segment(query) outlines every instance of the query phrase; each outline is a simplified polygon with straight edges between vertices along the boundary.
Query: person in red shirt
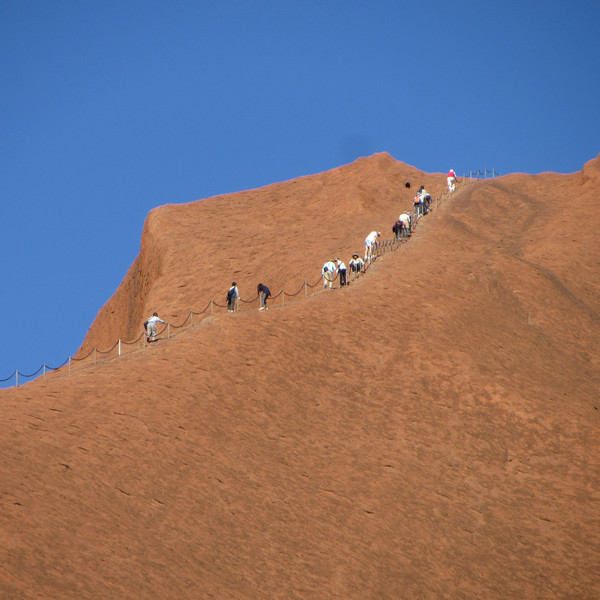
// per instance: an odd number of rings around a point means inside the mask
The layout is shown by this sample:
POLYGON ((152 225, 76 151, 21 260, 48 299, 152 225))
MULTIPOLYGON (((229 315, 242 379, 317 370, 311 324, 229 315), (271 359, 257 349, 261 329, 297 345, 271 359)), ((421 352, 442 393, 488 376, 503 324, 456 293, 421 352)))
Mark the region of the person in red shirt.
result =
POLYGON ((447 176, 447 180, 448 190, 450 193, 454 191, 455 191, 456 177, 455 173, 453 169, 451 169, 448 174, 447 176))

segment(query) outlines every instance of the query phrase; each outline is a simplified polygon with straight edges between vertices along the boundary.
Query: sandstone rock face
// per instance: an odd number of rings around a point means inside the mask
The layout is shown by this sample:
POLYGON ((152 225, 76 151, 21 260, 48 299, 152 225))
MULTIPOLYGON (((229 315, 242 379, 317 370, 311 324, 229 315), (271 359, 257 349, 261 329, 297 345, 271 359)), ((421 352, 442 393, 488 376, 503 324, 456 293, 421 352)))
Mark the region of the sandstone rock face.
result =
MULTIPOLYGON (((346 288, 272 301, 269 312, 248 304, 236 315, 220 310, 154 344, 91 362, 91 358, 15 389, 0 390, 2 475, 0 523, 0 597, 11 598, 535 598, 598 597, 600 426, 600 249, 598 239, 600 188, 597 158, 575 174, 512 175, 464 186, 422 220, 410 241, 378 258, 368 272, 346 288)), ((153 210, 145 223, 139 255, 118 290, 97 315, 78 355, 139 337, 143 320, 153 312, 176 324, 214 299, 222 304, 231 281, 237 281, 243 299, 255 297, 257 282, 292 293, 317 280, 325 260, 364 252, 363 238, 374 229, 391 238, 391 226, 422 184, 435 196, 445 187, 444 174, 427 174, 381 153, 332 171, 245 192, 153 210)))

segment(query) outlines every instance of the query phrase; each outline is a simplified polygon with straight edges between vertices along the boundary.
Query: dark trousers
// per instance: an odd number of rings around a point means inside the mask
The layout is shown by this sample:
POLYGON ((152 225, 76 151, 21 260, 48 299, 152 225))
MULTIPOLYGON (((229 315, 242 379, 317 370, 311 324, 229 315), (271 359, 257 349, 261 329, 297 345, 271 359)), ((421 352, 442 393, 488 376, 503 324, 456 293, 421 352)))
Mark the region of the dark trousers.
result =
POLYGON ((343 286, 347 285, 347 270, 345 269, 341 269, 338 271, 340 282, 340 286, 343 286))

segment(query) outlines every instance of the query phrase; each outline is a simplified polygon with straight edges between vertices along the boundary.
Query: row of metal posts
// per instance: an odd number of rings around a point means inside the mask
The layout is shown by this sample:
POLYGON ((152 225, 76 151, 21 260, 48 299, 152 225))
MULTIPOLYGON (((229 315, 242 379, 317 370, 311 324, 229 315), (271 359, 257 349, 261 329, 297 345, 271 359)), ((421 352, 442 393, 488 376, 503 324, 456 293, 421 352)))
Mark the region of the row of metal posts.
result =
MULTIPOLYGON (((487 178, 487 173, 490 172, 492 177, 493 178, 494 178, 501 175, 500 173, 496 173, 494 168, 493 167, 490 171, 486 168, 485 167, 483 171, 484 179, 487 178)), ((469 171, 469 178, 472 179, 473 177, 473 171, 469 171)), ((476 176, 481 172, 478 169, 474 176, 476 176)), ((463 176, 464 178, 464 173, 463 176)))

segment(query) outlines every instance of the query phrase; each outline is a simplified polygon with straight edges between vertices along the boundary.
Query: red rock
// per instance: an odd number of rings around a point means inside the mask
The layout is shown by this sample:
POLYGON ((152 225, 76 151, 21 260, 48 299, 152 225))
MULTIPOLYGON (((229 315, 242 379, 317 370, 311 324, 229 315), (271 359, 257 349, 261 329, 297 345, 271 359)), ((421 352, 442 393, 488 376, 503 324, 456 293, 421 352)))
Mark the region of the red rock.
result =
POLYGON ((445 186, 444 174, 425 174, 382 153, 328 172, 254 190, 151 211, 144 228, 140 254, 119 289, 100 311, 78 354, 140 336, 142 322, 154 311, 176 325, 213 299, 222 304, 231 281, 237 280, 243 299, 253 299, 258 281, 297 297, 275 298, 264 313, 249 305, 233 316, 223 310, 150 346, 122 346, 123 356, 97 354, 49 376, 0 393, 2 481, 0 596, 8 598, 487 598, 593 598, 599 589, 598 528, 600 283, 598 229, 600 202, 597 159, 575 174, 512 175, 464 186, 423 220, 408 244, 377 259, 368 273, 343 290, 321 293, 319 284, 305 300, 303 282, 316 283, 324 260, 363 252, 363 238, 373 229, 390 238, 392 224, 422 183, 435 197, 445 186))

